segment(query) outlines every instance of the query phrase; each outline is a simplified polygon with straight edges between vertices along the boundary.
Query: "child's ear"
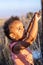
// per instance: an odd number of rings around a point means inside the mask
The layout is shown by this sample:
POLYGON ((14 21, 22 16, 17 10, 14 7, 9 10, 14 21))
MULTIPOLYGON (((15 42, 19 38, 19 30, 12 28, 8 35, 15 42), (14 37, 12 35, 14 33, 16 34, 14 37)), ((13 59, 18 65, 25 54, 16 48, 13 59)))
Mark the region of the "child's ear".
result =
POLYGON ((11 33, 9 36, 12 38, 15 38, 15 36, 11 33))

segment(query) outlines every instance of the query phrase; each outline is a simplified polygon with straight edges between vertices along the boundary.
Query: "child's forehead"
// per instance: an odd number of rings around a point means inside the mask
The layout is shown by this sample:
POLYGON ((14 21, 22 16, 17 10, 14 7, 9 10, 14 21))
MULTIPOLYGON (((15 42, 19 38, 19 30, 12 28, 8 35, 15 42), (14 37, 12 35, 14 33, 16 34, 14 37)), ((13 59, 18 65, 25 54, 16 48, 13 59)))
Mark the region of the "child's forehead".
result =
POLYGON ((23 27, 23 25, 22 21, 17 20, 15 21, 14 21, 8 26, 12 25, 10 26, 17 25, 22 25, 23 27))

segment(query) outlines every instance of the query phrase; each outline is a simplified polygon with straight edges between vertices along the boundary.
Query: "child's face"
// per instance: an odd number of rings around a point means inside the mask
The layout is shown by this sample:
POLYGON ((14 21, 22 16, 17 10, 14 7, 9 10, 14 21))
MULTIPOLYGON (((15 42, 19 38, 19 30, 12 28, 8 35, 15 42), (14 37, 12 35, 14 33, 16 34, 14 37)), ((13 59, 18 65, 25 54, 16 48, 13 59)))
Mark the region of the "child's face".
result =
POLYGON ((24 33, 24 27, 21 21, 15 20, 17 21, 15 21, 9 25, 9 29, 10 33, 9 36, 13 39, 18 40, 22 38, 24 33))

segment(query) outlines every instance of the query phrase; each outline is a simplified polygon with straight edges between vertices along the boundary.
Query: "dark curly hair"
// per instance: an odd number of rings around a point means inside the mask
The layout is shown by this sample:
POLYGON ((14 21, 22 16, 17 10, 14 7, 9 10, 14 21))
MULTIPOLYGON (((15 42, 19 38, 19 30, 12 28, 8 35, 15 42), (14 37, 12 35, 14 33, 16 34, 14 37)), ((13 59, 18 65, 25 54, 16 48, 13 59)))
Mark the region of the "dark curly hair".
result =
POLYGON ((15 16, 16 17, 11 16, 6 22, 5 20, 5 23, 3 27, 5 35, 10 39, 11 39, 9 35, 9 25, 16 20, 20 20, 19 17, 15 16))

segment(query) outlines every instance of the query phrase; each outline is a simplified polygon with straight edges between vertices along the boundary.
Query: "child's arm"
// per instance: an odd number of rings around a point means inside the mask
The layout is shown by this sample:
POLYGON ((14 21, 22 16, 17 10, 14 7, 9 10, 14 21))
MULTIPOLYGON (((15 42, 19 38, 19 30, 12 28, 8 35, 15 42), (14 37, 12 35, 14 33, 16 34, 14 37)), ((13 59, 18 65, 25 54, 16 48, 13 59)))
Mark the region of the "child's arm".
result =
POLYGON ((28 36, 28 37, 25 41, 30 43, 31 45, 33 42, 33 40, 34 42, 37 36, 38 30, 38 22, 40 18, 41 17, 39 13, 35 13, 35 14, 31 22, 30 27, 28 27, 28 32, 27 30, 28 36))

